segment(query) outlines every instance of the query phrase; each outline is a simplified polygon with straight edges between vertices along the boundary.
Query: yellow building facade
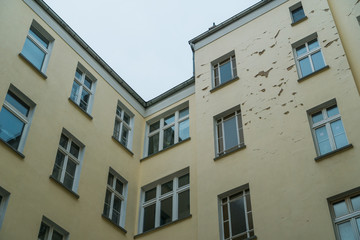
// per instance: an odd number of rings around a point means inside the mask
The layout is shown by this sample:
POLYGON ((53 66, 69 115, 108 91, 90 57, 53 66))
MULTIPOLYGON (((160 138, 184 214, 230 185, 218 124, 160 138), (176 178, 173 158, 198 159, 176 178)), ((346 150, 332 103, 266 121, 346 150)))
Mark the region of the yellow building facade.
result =
POLYGON ((0 1, 0 77, 0 240, 57 239, 194 239, 202 240, 277 239, 360 239, 360 150, 360 131, 356 124, 360 121, 359 80, 358 57, 360 9, 358 1, 306 0, 264 0, 219 24, 189 41, 194 57, 194 76, 157 97, 146 102, 118 75, 54 12, 41 0, 0 1))

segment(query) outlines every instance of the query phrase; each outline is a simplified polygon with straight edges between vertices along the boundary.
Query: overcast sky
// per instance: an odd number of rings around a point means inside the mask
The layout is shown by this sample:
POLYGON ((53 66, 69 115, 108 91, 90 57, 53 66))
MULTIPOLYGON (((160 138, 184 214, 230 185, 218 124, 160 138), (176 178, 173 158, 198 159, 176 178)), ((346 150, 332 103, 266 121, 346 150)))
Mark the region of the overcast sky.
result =
POLYGON ((111 67, 145 100, 148 101, 191 77, 193 73, 192 60, 192 52, 188 41, 206 31, 213 23, 218 24, 256 3, 260 0, 224 0, 220 1, 208 0, 123 0, 104 0, 100 1, 90 0, 44 0, 48 5, 111 67))

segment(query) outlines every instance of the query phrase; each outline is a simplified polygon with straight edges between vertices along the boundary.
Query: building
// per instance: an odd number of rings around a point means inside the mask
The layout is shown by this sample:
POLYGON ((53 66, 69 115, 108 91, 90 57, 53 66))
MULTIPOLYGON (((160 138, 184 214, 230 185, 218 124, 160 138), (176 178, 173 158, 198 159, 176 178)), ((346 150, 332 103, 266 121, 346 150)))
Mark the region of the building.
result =
POLYGON ((189 41, 194 57, 194 76, 147 103, 119 76, 57 15, 41 0, 2 1, 0 5, 0 77, 0 239, 8 240, 37 239, 182 239, 214 240, 265 239, 360 239, 360 130, 357 125, 360 120, 360 70, 356 67, 359 56, 360 28, 359 24, 360 6, 356 0, 341 1, 329 0, 264 0, 212 28, 189 41))

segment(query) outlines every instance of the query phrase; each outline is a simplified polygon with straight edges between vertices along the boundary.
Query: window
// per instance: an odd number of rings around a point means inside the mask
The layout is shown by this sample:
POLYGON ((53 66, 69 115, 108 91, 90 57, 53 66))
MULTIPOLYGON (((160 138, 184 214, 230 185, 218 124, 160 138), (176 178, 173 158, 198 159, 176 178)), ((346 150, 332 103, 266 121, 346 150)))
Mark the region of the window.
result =
POLYGON ((103 215, 104 216, 109 219, 115 224, 124 228, 125 224, 126 203, 127 197, 126 199, 127 193, 127 181, 123 178, 111 168, 110 168, 107 181, 107 187, 104 206, 103 215))
POLYGON ((172 175, 164 178, 156 182, 143 187, 142 190, 141 213, 140 222, 141 220, 139 231, 144 232, 148 231, 174 221, 180 219, 190 216, 190 194, 189 173, 187 168, 172 175))
POLYGON ((189 107, 182 107, 177 111, 170 111, 170 113, 165 113, 165 117, 160 119, 157 118, 150 120, 147 136, 147 154, 150 155, 154 154, 158 152, 184 140, 189 138, 189 107))
POLYGON ((5 188, 0 187, 0 230, 5 216, 5 213, 7 206, 10 194, 9 192, 4 189, 5 188))
POLYGON ((7 92, 3 106, 0 113, 0 138, 12 148, 19 152, 22 152, 24 147, 26 138, 28 133, 32 118, 35 106, 33 102, 12 85, 11 84, 8 92, 7 92))
POLYGON ((220 219, 221 239, 224 240, 231 240, 250 239, 251 237, 255 237, 254 233, 254 229, 252 215, 252 211, 250 197, 250 192, 248 184, 243 186, 229 191, 220 195, 219 196, 220 219))
POLYGON ((78 64, 78 66, 76 70, 70 98, 72 100, 84 111, 90 114, 93 101, 93 97, 95 90, 95 79, 82 65, 78 64))
POLYGON ((323 104, 318 107, 308 111, 310 118, 312 129, 314 139, 318 155, 323 155, 330 152, 348 145, 348 141, 346 135, 342 122, 338 107, 337 107, 335 98, 332 100, 323 104))
POLYGON ((216 87, 227 82, 236 78, 237 76, 236 64, 235 53, 234 51, 231 52, 215 60, 211 63, 212 67, 213 81, 213 86, 216 87))
POLYGON ((38 236, 38 240, 67 240, 69 236, 69 233, 65 230, 50 220, 45 217, 43 217, 39 231, 38 236))
POLYGON ((232 151, 245 146, 244 144, 244 140, 242 122, 241 115, 240 106, 231 109, 214 117, 215 123, 216 152, 217 157, 227 153, 232 152, 232 151))
POLYGON ((37 22, 33 21, 28 33, 24 46, 22 50, 21 55, 26 59, 37 69, 41 72, 45 74, 46 69, 49 59, 54 39, 40 26, 37 22))
POLYGON ((306 18, 301 2, 298 2, 298 3, 294 5, 289 8, 291 14, 292 22, 293 23, 295 23, 305 18, 306 18))
POLYGON ((336 239, 341 240, 342 239, 356 240, 360 239, 360 193, 359 189, 352 190, 346 193, 338 195, 341 197, 334 197, 328 199, 330 206, 330 210, 335 230, 336 235, 336 239))
POLYGON ((80 170, 82 164, 83 150, 85 146, 79 141, 75 138, 67 131, 64 128, 62 133, 60 139, 57 153, 54 166, 53 171, 51 176, 69 190, 73 192, 77 192, 77 185, 79 180, 80 170))
POLYGON ((321 49, 317 37, 315 33, 313 35, 301 41, 297 44, 293 44, 294 48, 294 52, 299 75, 300 78, 304 77, 308 75, 325 67, 325 64, 321 49))
POLYGON ((132 133, 133 115, 119 100, 116 111, 114 130, 113 133, 113 137, 119 141, 122 145, 129 149, 131 149, 132 137, 132 133))

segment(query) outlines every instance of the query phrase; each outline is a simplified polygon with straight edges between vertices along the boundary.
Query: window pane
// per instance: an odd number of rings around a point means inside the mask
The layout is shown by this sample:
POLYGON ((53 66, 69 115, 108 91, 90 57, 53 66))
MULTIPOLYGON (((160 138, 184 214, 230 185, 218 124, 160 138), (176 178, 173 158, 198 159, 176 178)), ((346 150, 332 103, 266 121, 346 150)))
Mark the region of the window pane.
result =
POLYGON ((307 52, 306 46, 304 45, 301 46, 297 48, 296 47, 296 52, 297 56, 301 56, 303 54, 307 52))
POLYGON ((328 117, 331 117, 339 114, 339 110, 338 110, 337 106, 332 106, 334 107, 327 108, 327 113, 328 117))
POLYGON ((218 143, 218 153, 222 153, 224 150, 223 144, 224 146, 223 139, 222 128, 222 124, 220 123, 218 123, 217 126, 218 143))
POLYGON ((189 190, 186 190, 186 191, 179 193, 178 198, 178 219, 180 219, 186 217, 190 215, 190 194, 189 190))
POLYGON ((230 202, 230 214, 231 224, 232 234, 233 236, 246 231, 247 229, 246 224, 244 202, 244 198, 242 197, 230 202))
POLYGON ((299 61, 301 71, 302 75, 302 77, 306 76, 313 72, 312 67, 311 69, 310 61, 308 57, 305 58, 299 61))
POLYGON ((184 140, 188 138, 189 138, 189 119, 186 120, 179 123, 179 142, 184 140))
POLYGON ((126 122, 129 126, 130 122, 130 117, 125 111, 124 114, 124 119, 123 117, 124 122, 126 122))
POLYGON ((316 71, 324 67, 325 65, 323 57, 321 51, 320 51, 318 52, 317 52, 311 55, 312 61, 314 66, 314 70, 316 71))
POLYGON ((45 53, 28 38, 27 37, 24 46, 22 50, 22 54, 40 71, 45 57, 45 53))
POLYGON ((317 140, 320 153, 320 155, 327 153, 331 151, 332 151, 328 136, 325 126, 322 127, 317 129, 316 128, 315 132, 317 140))
POLYGON ((228 204, 227 203, 223 205, 222 204, 222 209, 223 221, 225 221, 229 219, 228 210, 228 204))
POLYGON ((127 128, 123 126, 122 131, 121 140, 120 140, 123 145, 126 146, 127 146, 128 138, 128 133, 129 133, 128 129, 125 129, 127 128))
POLYGON ((81 96, 80 102, 80 106, 79 104, 80 108, 81 108, 86 111, 87 110, 88 102, 89 104, 90 93, 89 93, 85 90, 83 89, 81 96))
POLYGON ((166 199, 161 201, 161 205, 160 220, 160 226, 170 222, 172 221, 172 197, 170 197, 166 199))
POLYGON ((144 217, 143 228, 143 232, 145 232, 154 228, 155 226, 155 204, 149 206, 144 208, 144 217))
POLYGON ((323 120, 323 115, 321 111, 312 115, 312 119, 313 123, 316 123, 323 120))
POLYGON ((170 127, 164 130, 164 131, 163 148, 165 149, 166 148, 173 145, 174 144, 175 130, 175 126, 171 126, 173 127, 170 127))
POLYGON ((80 147, 73 142, 72 141, 70 149, 70 153, 75 157, 78 158, 80 149, 80 147))
POLYGON ((103 214, 108 217, 109 217, 110 210, 111 198, 111 192, 108 190, 106 190, 106 193, 104 207, 103 214))
POLYGON ((308 46, 310 51, 320 47, 318 42, 317 39, 315 39, 313 40, 308 42, 308 46))
POLYGON ((145 192, 145 202, 149 200, 154 199, 156 196, 156 188, 154 188, 145 192))
POLYGON ((119 122, 116 118, 115 120, 114 130, 113 134, 116 139, 120 140, 119 135, 120 137, 120 120, 119 122))
POLYGON ((229 225, 229 221, 225 221, 227 222, 224 222, 224 238, 227 239, 230 235, 229 225))
POLYGON ((150 137, 149 138, 149 144, 148 151, 148 155, 154 154, 154 153, 158 152, 159 148, 159 133, 158 133, 150 137))
POLYGON ((334 204, 333 207, 334 208, 335 216, 338 217, 348 214, 348 211, 345 201, 341 201, 341 202, 334 204))
POLYGON ((116 184, 115 189, 118 193, 123 194, 123 184, 120 180, 116 179, 116 184))
POLYGON ((233 117, 225 121, 224 122, 224 128, 225 146, 225 150, 231 149, 232 148, 238 145, 238 140, 236 124, 236 119, 237 118, 233 117))
POLYGON ((351 223, 350 222, 346 222, 338 225, 339 233, 341 237, 341 240, 356 240, 354 234, 354 233, 351 227, 351 223))
POLYGON ((219 72, 219 67, 217 66, 215 67, 214 68, 214 78, 215 86, 218 86, 219 84, 219 75, 218 70, 219 72))
POLYGON ((87 88, 91 90, 92 85, 92 81, 87 77, 85 77, 84 84, 87 88))
POLYGON ((120 118, 121 116, 122 110, 120 106, 117 106, 116 113, 120 118))
POLYGON ((359 232, 360 230, 360 218, 358 218, 356 219, 358 230, 359 232))
POLYGON ((174 122, 175 118, 175 115, 173 114, 169 116, 164 119, 164 124, 165 126, 170 124, 174 122))
POLYGON ((5 100, 18 110, 21 113, 25 116, 29 116, 28 115, 30 108, 30 107, 15 95, 11 92, 8 92, 5 98, 5 100))
POLYGON ((351 199, 351 200, 354 211, 360 211, 360 195, 352 198, 351 199))
POLYGON ((63 240, 63 235, 59 233, 55 230, 53 231, 52 240, 63 240))
POLYGON ((4 107, 3 107, 0 113, 0 138, 11 146, 15 149, 17 149, 19 145, 25 124, 16 117, 4 107))
POLYGON ((150 132, 152 132, 158 129, 159 129, 160 125, 160 124, 159 120, 158 122, 156 122, 150 125, 150 132))
POLYGON ((232 79, 233 77, 232 78, 232 73, 231 64, 229 60, 228 62, 227 62, 220 66, 220 78, 221 84, 222 84, 232 79))
POLYGON ((179 112, 179 117, 180 119, 188 115, 189 115, 189 108, 186 108, 182 110, 179 112))
POLYGON ((65 135, 62 134, 60 140, 59 145, 61 146, 65 149, 67 149, 68 139, 65 135))
POLYGON ((341 120, 337 120, 339 121, 332 122, 331 125, 332 133, 333 133, 336 145, 336 148, 340 148, 348 144, 344 129, 341 120))
POLYGON ((112 218, 113 222, 116 222, 114 223, 119 224, 121 208, 121 199, 116 196, 114 196, 113 213, 112 218))
POLYGON ((72 189, 76 167, 76 164, 69 159, 67 163, 65 175, 64 180, 64 184, 67 188, 72 189))
POLYGON ((79 92, 79 87, 80 87, 78 83, 75 81, 74 82, 72 88, 71 94, 70 98, 74 101, 77 101, 78 96, 79 92))
POLYGON ((296 22, 304 18, 305 16, 305 15, 304 11, 302 7, 300 7, 292 11, 293 21, 294 22, 296 22))
POLYGON ((181 187, 185 185, 189 184, 189 174, 186 174, 186 175, 179 177, 178 187, 181 187))
POLYGON ((46 48, 48 47, 49 41, 35 28, 31 26, 29 32, 29 34, 37 40, 40 44, 46 48))
POLYGON ((38 235, 38 240, 47 240, 46 238, 49 231, 49 226, 45 225, 47 224, 41 223, 40 229, 38 235))
POLYGON ((78 69, 76 69, 75 76, 77 79, 81 80, 82 75, 83 73, 78 69))
POLYGON ((52 174, 52 176, 56 179, 60 181, 62 169, 63 169, 63 165, 65 156, 62 152, 58 150, 56 157, 56 158, 52 174))
POLYGON ((161 185, 161 194, 164 194, 172 191, 173 189, 173 181, 170 181, 161 185))

